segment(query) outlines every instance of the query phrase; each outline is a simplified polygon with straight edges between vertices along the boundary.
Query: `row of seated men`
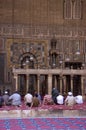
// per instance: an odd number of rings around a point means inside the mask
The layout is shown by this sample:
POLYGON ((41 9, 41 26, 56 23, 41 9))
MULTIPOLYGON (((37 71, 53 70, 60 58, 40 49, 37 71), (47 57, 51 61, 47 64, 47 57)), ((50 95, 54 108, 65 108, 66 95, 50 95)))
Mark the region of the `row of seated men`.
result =
MULTIPOLYGON (((60 94, 56 88, 53 88, 52 91, 51 95, 47 95, 47 93, 43 98, 43 99, 42 101, 41 95, 36 92, 35 91, 34 96, 29 92, 28 91, 24 97, 24 101, 25 105, 31 108, 33 107, 37 107, 42 105, 46 105, 47 103, 47 105, 54 104, 61 105, 65 104, 66 105, 71 106, 77 103, 77 104, 81 104, 83 103, 83 99, 82 95, 73 96, 73 93, 72 92, 68 92, 68 95, 66 97, 60 94)), ((0 107, 2 107, 4 105, 11 105, 20 107, 22 104, 22 100, 21 96, 18 91, 16 91, 11 95, 8 94, 8 91, 5 91, 3 95, 0 94, 0 107)))
POLYGON ((68 93, 69 94, 65 95, 60 94, 56 88, 53 88, 52 91, 52 95, 45 95, 44 97, 43 104, 52 104, 63 105, 64 104, 65 105, 72 106, 76 104, 83 104, 84 100, 85 100, 81 94, 79 93, 76 97, 75 95, 74 97, 72 92, 68 92, 68 93))
MULTIPOLYGON (((3 93, 5 94, 1 94, 0 92, 0 107, 4 106, 8 105, 6 106, 12 106, 10 105, 19 107, 23 104, 22 100, 22 97, 18 91, 16 91, 12 94, 10 96, 7 90, 3 93)), ((24 97, 24 104, 29 107, 36 107, 40 105, 41 105, 42 99, 41 101, 41 96, 37 94, 37 92, 34 93, 34 96, 29 92, 28 91, 24 97)))

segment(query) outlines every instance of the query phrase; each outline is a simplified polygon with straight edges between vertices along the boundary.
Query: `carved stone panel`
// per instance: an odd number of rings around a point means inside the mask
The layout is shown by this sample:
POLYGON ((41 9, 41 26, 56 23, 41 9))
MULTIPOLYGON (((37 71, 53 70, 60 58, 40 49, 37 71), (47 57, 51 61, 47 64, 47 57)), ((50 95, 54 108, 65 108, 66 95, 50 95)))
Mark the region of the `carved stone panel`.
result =
POLYGON ((34 41, 26 40, 22 42, 17 39, 15 40, 16 41, 8 40, 6 45, 7 53, 7 66, 11 66, 12 68, 12 66, 19 67, 19 60, 21 56, 22 55, 29 52, 30 53, 34 55, 36 57, 38 65, 39 66, 42 68, 44 66, 46 66, 47 62, 46 57, 48 54, 47 49, 47 45, 45 41, 34 41))

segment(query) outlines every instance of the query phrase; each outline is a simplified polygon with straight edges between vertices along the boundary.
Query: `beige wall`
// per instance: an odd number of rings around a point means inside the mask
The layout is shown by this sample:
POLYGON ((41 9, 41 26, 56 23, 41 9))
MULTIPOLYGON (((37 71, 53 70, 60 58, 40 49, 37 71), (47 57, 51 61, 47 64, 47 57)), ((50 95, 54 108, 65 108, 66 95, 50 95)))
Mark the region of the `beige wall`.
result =
POLYGON ((63 24, 64 21, 64 24, 71 24, 73 26, 78 22, 79 25, 85 25, 86 23, 86 0, 83 1, 83 19, 81 20, 71 20, 69 21, 63 20, 63 1, 65 0, 0 0, 0 23, 12 23, 12 14, 13 16, 12 10, 13 12, 12 8, 14 8, 14 23, 27 24, 49 24, 47 25, 56 24, 63 24))

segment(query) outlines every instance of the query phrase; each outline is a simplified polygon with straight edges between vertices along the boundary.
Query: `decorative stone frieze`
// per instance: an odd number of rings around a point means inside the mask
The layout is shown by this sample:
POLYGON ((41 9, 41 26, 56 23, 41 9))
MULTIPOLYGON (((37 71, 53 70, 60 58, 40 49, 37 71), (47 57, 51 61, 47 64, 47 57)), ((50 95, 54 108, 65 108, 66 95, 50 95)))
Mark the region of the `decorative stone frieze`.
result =
POLYGON ((31 38, 49 38, 53 37, 53 35, 54 33, 56 37, 61 38, 66 38, 68 37, 76 39, 79 38, 79 39, 81 38, 86 39, 85 37, 86 35, 86 27, 78 27, 78 30, 76 26, 76 25, 73 27, 69 26, 68 28, 67 24, 64 28, 64 25, 60 26, 56 25, 50 26, 43 25, 39 26, 41 25, 37 26, 36 25, 34 26, 35 25, 29 26, 31 25, 26 26, 24 25, 20 25, 16 24, 16 25, 12 27, 12 25, 10 24, 0 24, 0 34, 1 36, 10 37, 14 36, 15 37, 31 38))

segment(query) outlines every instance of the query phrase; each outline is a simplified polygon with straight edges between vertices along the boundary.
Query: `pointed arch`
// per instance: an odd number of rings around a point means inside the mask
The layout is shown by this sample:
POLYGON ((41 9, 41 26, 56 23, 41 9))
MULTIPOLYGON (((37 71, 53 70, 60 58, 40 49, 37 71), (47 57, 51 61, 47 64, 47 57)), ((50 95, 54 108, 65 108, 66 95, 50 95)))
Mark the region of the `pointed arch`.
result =
POLYGON ((19 59, 19 63, 21 68, 30 68, 34 69, 37 68, 38 64, 38 63, 37 59, 35 55, 29 52, 27 52, 25 53, 21 55, 20 55, 19 59))
POLYGON ((81 19, 82 17, 82 10, 83 6, 82 8, 83 4, 83 1, 81 0, 64 0, 64 19, 81 19))
POLYGON ((73 19, 81 19, 82 13, 82 1, 80 0, 76 0, 74 1, 73 10, 73 19))
POLYGON ((70 0, 64 0, 64 18, 67 19, 72 19, 72 1, 70 0))

